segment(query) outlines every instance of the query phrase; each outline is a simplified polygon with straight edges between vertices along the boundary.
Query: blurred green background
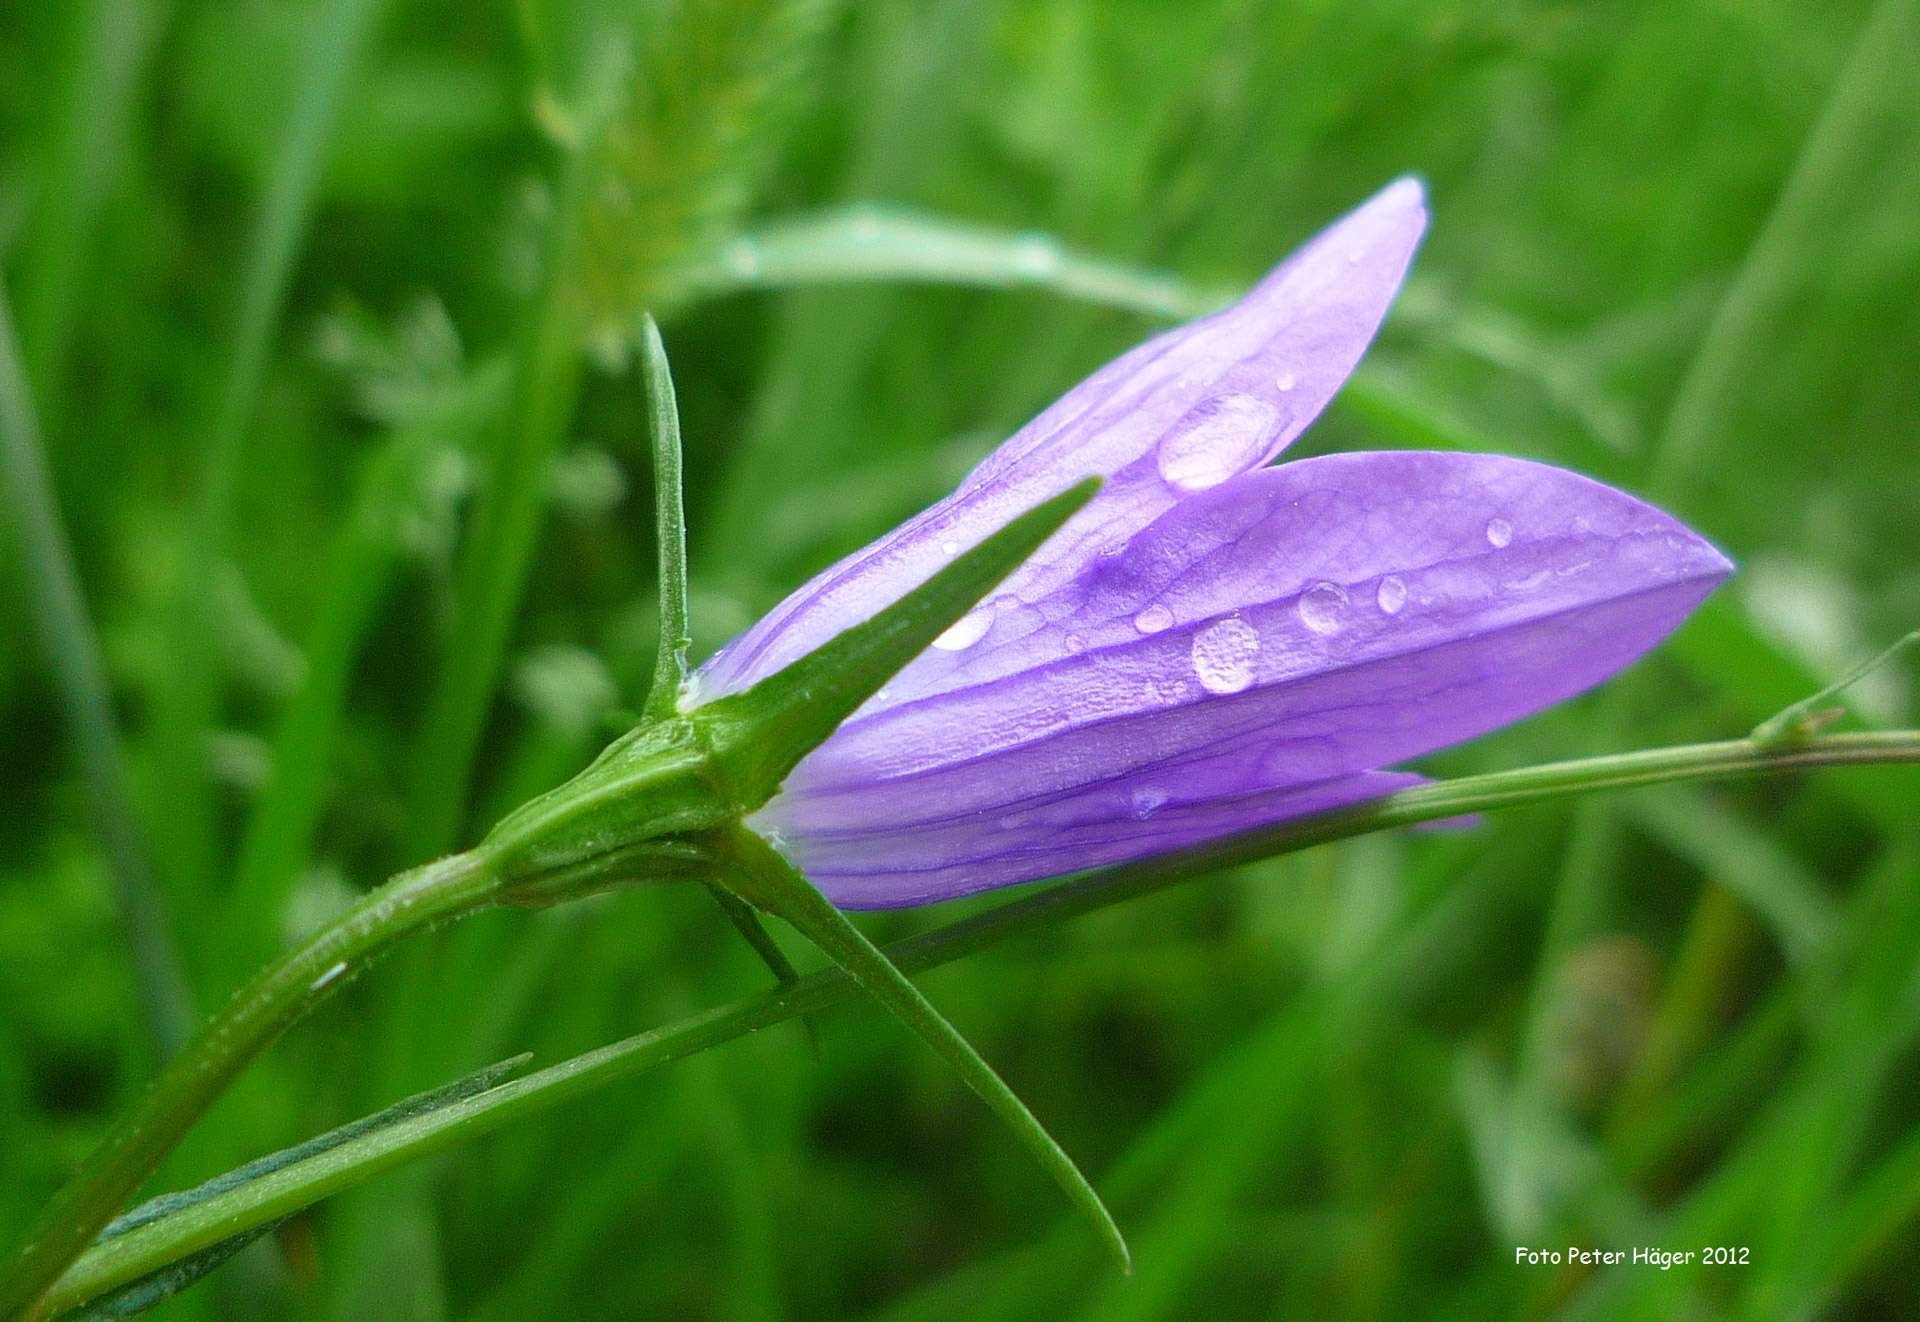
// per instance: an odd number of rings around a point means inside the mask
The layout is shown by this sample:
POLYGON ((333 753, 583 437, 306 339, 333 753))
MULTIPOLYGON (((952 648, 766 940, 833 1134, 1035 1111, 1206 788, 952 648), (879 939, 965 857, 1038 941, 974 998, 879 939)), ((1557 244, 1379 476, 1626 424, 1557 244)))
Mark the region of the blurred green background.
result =
MULTIPOLYGON (((0 255, 57 497, 104 658, 138 838, 192 1004, 214 1006, 251 969, 393 871, 458 843, 583 764, 640 703, 655 638, 644 396, 625 350, 643 307, 662 317, 686 423, 697 652, 712 650, 809 573, 937 497, 996 442, 1108 356, 1253 280, 1318 228, 1405 171, 1429 181, 1434 222, 1410 284, 1364 369, 1295 452, 1408 445, 1496 450, 1565 464, 1656 498, 1739 558, 1743 571, 1671 644, 1603 691, 1424 765, 1439 775, 1739 733, 1920 622, 1920 14, 1914 2, 1307 0, 73 0, 0 9, 0 255)), ((927 977, 927 988, 1097 1179, 1134 1242, 1137 1275, 1122 1280, 1031 1161, 920 1043, 870 1004, 828 1014, 820 1060, 790 1024, 610 1089, 325 1202, 156 1314, 176 1318, 1883 1318, 1920 1313, 1920 786, 1906 768, 1659 791, 1495 816, 1473 831, 1364 838, 1212 877, 999 948, 927 977), (1745 1268, 1515 1267, 1515 1246, 1749 1250, 1745 1268)), ((176 1188, 523 1049, 543 1064, 763 987, 767 975, 704 895, 652 888, 540 913, 495 913, 416 941, 296 1030, 205 1123, 158 1182, 176 1188)), ((0 1233, 7 1243, 147 1077, 168 1030, 164 980, 131 960, 61 680, 33 625, 46 583, 8 536, 0 549, 0 1233)), ((1849 695, 1854 723, 1910 723, 1912 669, 1888 668, 1849 695)), ((869 921, 887 939, 931 927, 992 898, 869 921)))

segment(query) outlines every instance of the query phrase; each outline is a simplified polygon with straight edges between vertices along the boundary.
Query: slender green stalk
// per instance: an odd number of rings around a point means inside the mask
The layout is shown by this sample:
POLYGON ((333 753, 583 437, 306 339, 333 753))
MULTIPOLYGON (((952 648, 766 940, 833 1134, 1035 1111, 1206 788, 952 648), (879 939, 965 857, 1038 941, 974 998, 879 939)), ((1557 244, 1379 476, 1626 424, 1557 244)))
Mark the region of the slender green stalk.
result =
POLYGON ((224 368, 205 447, 169 643, 172 672, 156 711, 162 785, 169 816, 165 865, 175 888, 204 886, 213 873, 216 845, 205 738, 218 712, 217 631, 208 618, 208 585, 224 552, 233 516, 243 444, 256 404, 274 334, 310 218, 336 114, 385 0, 327 0, 299 66, 293 106, 246 250, 231 355, 224 368))
MULTIPOLYGON (((799 974, 751 905, 717 884, 709 882, 706 887, 730 922, 773 974, 777 983, 784 987, 799 981, 799 974)), ((817 1021, 813 1016, 803 1016, 803 1026, 816 1059, 822 1058, 823 1052, 817 1021)))
POLYGON ((127 782, 121 740, 99 649, 47 468, 32 401, 16 341, 4 281, 0 279, 0 458, 6 470, 8 504, 22 543, 28 582, 43 641, 92 797, 97 829, 114 878, 119 915, 127 940, 148 1036, 160 1060, 169 1057, 184 1043, 197 1017, 160 896, 154 886, 142 833, 127 782))
POLYGON ((400 875, 362 900, 347 915, 256 976, 188 1044, 40 1214, 0 1272, 0 1319, 27 1308, 107 1223, 164 1156, 232 1081, 290 1026, 408 932, 469 913, 493 900, 500 883, 489 858, 477 852, 453 856, 400 875))
POLYGON ((657 324, 649 314, 641 319, 641 359, 649 396, 659 590, 659 641, 655 670, 642 715, 658 721, 673 715, 687 674, 687 652, 691 643, 687 591, 687 546, 683 488, 683 455, 676 396, 668 362, 657 324))
POLYGON ((742 826, 731 833, 732 866, 725 882, 751 903, 785 920, 840 966, 849 976, 952 1065, 968 1085, 1013 1132, 1095 1228, 1123 1271, 1131 1273, 1131 1256, 1116 1222, 1086 1177, 1037 1118, 964 1037, 877 947, 831 902, 761 838, 742 826))
MULTIPOLYGON (((1842 766, 1920 762, 1920 730, 1818 737, 1792 749, 1769 753, 1744 739, 1582 759, 1418 786, 1368 803, 1235 836, 1188 851, 1096 871, 888 948, 885 954, 903 972, 916 973, 956 960, 1021 935, 1248 862, 1366 833, 1605 790, 1842 766)), ((574 1058, 461 1103, 348 1143, 89 1250, 42 1300, 32 1317, 48 1317, 259 1224, 301 1209, 385 1170, 456 1145, 612 1083, 804 1013, 816 1011, 856 994, 856 984, 836 968, 574 1058)))
POLYGON ((1755 742, 1769 747, 1785 745, 1815 732, 1844 712, 1844 708, 1830 715, 1821 707, 1857 681, 1889 664, 1902 652, 1920 642, 1920 630, 1910 632, 1876 655, 1862 662, 1839 679, 1806 698, 1796 702, 1754 728, 1750 736, 1755 742))

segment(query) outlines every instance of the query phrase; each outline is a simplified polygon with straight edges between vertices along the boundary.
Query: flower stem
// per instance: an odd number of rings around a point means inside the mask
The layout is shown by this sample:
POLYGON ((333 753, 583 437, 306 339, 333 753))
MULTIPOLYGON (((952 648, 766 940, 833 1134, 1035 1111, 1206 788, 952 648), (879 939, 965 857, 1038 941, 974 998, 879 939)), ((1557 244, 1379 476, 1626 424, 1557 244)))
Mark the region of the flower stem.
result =
MULTIPOLYGON (((1920 763, 1920 730, 1816 737, 1785 750, 1769 751, 1743 739, 1596 757, 1423 785, 1366 803, 1241 834, 1191 850, 1096 871, 888 948, 885 953, 901 971, 912 974, 948 963, 1026 933, 1244 863, 1362 834, 1500 808, 1524 806, 1592 792, 1667 782, 1709 780, 1846 765, 1920 763)), ((231 1190, 87 1251, 44 1297, 33 1317, 50 1317, 247 1229, 298 1210, 386 1170, 474 1138, 569 1099, 855 995, 855 983, 834 968, 576 1057, 451 1106, 381 1130, 231 1190)))
POLYGON ((33 1303, 92 1240, 185 1133, 252 1061, 324 998, 362 970, 370 960, 411 931, 469 913, 492 902, 500 883, 489 856, 478 851, 448 857, 402 874, 365 897, 355 908, 252 979, 193 1037, 102 1144, 44 1208, 19 1247, 0 1268, 0 1318, 10 1318, 33 1303))

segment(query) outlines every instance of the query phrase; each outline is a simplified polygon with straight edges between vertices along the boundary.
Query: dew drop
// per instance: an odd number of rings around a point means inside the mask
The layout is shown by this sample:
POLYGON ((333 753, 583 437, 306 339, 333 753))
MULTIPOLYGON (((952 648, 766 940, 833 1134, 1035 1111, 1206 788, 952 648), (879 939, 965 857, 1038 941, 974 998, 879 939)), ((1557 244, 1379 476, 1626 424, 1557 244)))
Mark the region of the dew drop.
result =
POLYGON ((941 650, 960 651, 972 646, 985 636, 992 624, 993 612, 989 609, 974 611, 963 617, 934 640, 932 646, 941 650))
POLYGON ((1087 642, 1081 635, 1069 633, 1064 636, 1063 644, 1068 654, 1077 655, 1085 652, 1088 646, 1087 642))
POLYGON ((1397 614, 1405 605, 1407 598, 1407 588, 1403 581, 1396 576, 1389 575, 1380 581, 1376 595, 1376 602, 1381 612, 1389 616, 1397 614))
POLYGON ((1294 389, 1298 383, 1295 374, 1291 372, 1285 372, 1278 377, 1275 384, 1280 391, 1288 392, 1294 389))
POLYGON ((1255 465, 1266 452, 1282 421, 1281 412, 1274 404, 1255 396, 1235 393, 1208 400, 1187 413, 1158 445, 1157 462, 1163 479, 1178 490, 1196 492, 1212 488, 1255 465))
POLYGON ((940 549, 943 555, 951 557, 958 554, 960 547, 958 542, 949 540, 941 543, 940 549))
POLYGON ((1210 692, 1221 694, 1237 693, 1249 687, 1254 677, 1254 663, 1259 651, 1259 637, 1252 627, 1240 620, 1228 618, 1195 635, 1190 656, 1195 672, 1202 686, 1210 692))
POLYGON ((1337 585, 1329 582, 1321 582, 1300 597, 1297 608, 1301 620, 1314 632, 1323 635, 1332 635, 1341 629, 1348 597, 1345 591, 1337 585))
POLYGON ((1161 632, 1172 626, 1175 620, 1170 610, 1164 604, 1154 603, 1135 615, 1133 623, 1136 629, 1143 634, 1153 634, 1161 632))
POLYGON ((1485 534, 1488 541, 1494 548, 1505 548, 1511 541, 1513 533, 1511 525, 1503 519, 1496 518, 1487 522, 1485 534))
POLYGON ((1136 820, 1146 820, 1168 802, 1169 796, 1165 791, 1155 787, 1143 786, 1133 790, 1131 795, 1132 815, 1136 820))

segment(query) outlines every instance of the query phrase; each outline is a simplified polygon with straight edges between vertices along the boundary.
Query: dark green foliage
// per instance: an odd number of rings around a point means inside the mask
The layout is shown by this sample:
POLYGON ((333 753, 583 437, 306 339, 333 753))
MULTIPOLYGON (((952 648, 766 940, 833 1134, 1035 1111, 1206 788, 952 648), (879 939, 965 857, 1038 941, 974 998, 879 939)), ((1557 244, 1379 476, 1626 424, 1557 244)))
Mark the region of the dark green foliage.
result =
MULTIPOLYGON (((646 385, 623 357, 643 310, 663 316, 685 432, 695 661, 811 572, 939 496, 991 445, 1173 308, 1250 282, 1320 225, 1406 170, 1429 180, 1435 220, 1412 283, 1365 368, 1299 449, 1444 444, 1543 457, 1656 496, 1742 561, 1742 575, 1616 689, 1431 761, 1444 774, 1744 732, 1920 623, 1920 92, 1920 7, 1907 0, 1774 3, 1391 0, 494 0, 65 0, 0 7, 0 253, 78 576, 94 616, 136 805, 196 1002, 213 1005, 262 959, 422 853, 465 842, 585 766, 644 704, 657 643, 646 385), (893 258, 892 280, 793 288, 841 261, 827 217, 933 218, 946 248, 893 258), (1030 282, 957 241, 1030 232, 1139 283, 1030 282), (299 128, 300 94, 344 48, 338 105, 299 128), (759 234, 794 276, 740 264, 740 236, 759 234)), ((1092 1176, 1134 1246, 1136 1276, 1122 1280, 1031 1161, 943 1064, 869 1003, 823 1013, 820 1060, 785 1026, 549 1111, 309 1210, 154 1315, 175 1318, 1369 1318, 1892 1317, 1919 1313, 1920 778, 1866 767, 1492 815, 1477 830, 1358 839, 1154 895, 987 951, 926 978, 930 996, 1092 1176), (1514 1246, 1747 1246, 1750 1268, 1515 1268, 1514 1246)), ((149 1192, 182 1188, 526 1049, 544 1066, 766 986, 762 962, 696 886, 479 917, 414 943, 289 1036, 210 1117, 149 1192)), ((11 1239, 140 1087, 148 1056, 139 994, 64 707, 33 633, 19 545, 0 547, 0 1242, 11 1239)), ((1913 723, 1910 656, 1845 693, 1851 726, 1913 723)), ((891 941, 997 901, 860 920, 891 941)))

